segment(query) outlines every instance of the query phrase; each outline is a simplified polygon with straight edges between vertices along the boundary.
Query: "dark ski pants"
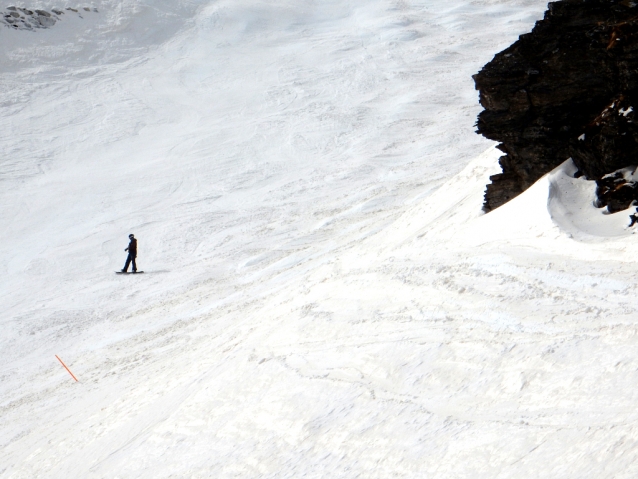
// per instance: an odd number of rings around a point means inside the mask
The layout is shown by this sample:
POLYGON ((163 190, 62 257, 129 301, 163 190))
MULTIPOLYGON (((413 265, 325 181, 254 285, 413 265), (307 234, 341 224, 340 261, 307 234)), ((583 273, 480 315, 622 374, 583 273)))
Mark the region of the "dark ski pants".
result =
POLYGON ((135 272, 137 271, 136 263, 136 259, 135 255, 133 255, 129 254, 126 261, 125 265, 122 271, 124 272, 128 271, 129 266, 132 261, 132 271, 135 272))

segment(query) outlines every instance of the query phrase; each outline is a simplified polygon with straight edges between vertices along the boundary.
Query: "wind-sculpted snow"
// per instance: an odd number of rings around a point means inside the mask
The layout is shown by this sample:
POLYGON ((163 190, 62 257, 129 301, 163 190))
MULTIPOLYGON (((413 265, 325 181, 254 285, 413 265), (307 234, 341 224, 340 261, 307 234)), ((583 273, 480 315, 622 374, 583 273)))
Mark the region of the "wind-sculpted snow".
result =
POLYGON ((630 230, 598 240, 572 215, 573 200, 557 194, 566 178, 556 170, 509 203, 487 215, 480 213, 486 179, 499 170, 493 146, 472 132, 479 107, 470 75, 542 16, 544 1, 426 2, 270 2, 235 0, 210 2, 123 3, 95 2, 99 14, 34 32, 0 29, 0 36, 14 44, 3 59, 0 119, 0 270, 0 476, 9 478, 334 477, 635 477, 634 406, 636 402, 636 250, 630 230), (138 238, 138 264, 145 275, 114 275, 123 265, 129 232, 138 238), (55 358, 56 353, 80 380, 76 384, 55 358), (46 41, 51 49, 31 56, 46 41))
POLYGON ((573 178, 578 168, 569 160, 549 174, 547 180, 549 187, 549 197, 548 208, 553 219, 565 232, 582 241, 602 241, 609 238, 625 236, 633 234, 634 230, 628 227, 630 222, 626 214, 611 214, 607 211, 597 208, 596 185, 583 177, 573 178))

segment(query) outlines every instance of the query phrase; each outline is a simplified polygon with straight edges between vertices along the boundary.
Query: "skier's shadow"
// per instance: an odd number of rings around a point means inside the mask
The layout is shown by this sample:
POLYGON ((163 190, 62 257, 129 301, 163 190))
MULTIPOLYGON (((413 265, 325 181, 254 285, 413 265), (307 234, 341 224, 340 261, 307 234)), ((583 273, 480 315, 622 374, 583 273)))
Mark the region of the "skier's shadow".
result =
POLYGON ((145 271, 145 274, 161 274, 170 273, 170 270, 156 270, 152 271, 145 271))

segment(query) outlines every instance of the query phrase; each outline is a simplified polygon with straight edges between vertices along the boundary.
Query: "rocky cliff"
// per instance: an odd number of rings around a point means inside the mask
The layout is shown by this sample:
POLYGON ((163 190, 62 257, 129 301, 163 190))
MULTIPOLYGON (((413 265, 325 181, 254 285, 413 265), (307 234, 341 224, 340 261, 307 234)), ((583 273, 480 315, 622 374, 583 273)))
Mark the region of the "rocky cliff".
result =
POLYGON ((485 196, 484 210, 489 211, 505 203, 525 190, 543 175, 571 157, 585 178, 598 181, 599 207, 607 206, 610 212, 625 209, 638 199, 638 189, 634 183, 625 181, 626 175, 609 175, 619 169, 638 164, 638 127, 634 110, 638 110, 638 3, 626 0, 564 0, 550 4, 543 20, 538 22, 530 34, 521 35, 517 42, 495 56, 474 78, 484 110, 478 117, 477 132, 500 143, 498 148, 506 154, 500 158, 502 173, 491 177, 485 196))

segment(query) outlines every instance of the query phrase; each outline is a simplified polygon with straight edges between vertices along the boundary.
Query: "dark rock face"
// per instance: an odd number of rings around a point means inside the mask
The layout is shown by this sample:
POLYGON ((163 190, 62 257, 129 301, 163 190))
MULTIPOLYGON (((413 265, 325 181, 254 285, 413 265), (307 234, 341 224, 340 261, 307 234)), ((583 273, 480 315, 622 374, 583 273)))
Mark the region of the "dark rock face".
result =
POLYGON ((498 148, 506 154, 499 159, 503 173, 492 176, 485 195, 484 210, 489 211, 505 203, 525 190, 543 175, 571 157, 586 179, 599 180, 599 206, 613 205, 609 211, 627 208, 638 196, 638 191, 632 187, 616 188, 623 193, 617 202, 614 191, 604 190, 603 176, 638 162, 638 118, 633 110, 638 110, 638 3, 626 0, 564 0, 550 4, 543 20, 538 22, 531 33, 523 35, 512 46, 495 56, 474 78, 484 110, 478 117, 477 132, 500 143, 498 148))
POLYGON ((605 176, 597 181, 597 186, 596 190, 597 200, 596 206, 601 207, 607 206, 607 212, 614 213, 627 209, 637 197, 636 195, 638 186, 634 178, 636 172, 636 168, 627 168, 605 176))

